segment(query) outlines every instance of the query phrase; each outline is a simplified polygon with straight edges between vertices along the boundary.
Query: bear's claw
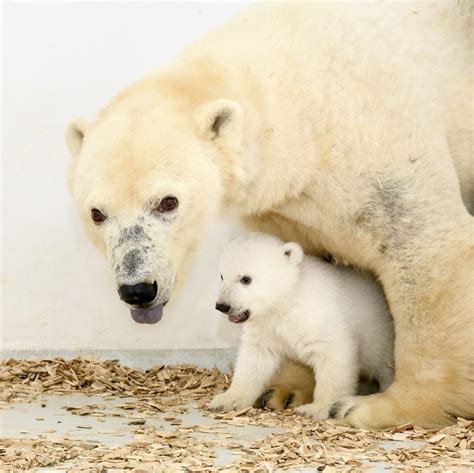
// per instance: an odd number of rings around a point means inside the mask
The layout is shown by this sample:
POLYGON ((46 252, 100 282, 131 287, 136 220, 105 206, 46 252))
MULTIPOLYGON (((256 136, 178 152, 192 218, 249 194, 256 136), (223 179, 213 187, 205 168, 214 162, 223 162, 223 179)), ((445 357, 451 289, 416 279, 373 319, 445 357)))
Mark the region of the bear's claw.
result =
POLYGON ((353 425, 348 419, 353 412, 358 408, 358 403, 359 397, 355 396, 341 399, 333 403, 330 409, 329 414, 329 418, 334 420, 338 423, 349 425, 353 425))
POLYGON ((267 407, 268 402, 271 398, 273 394, 274 390, 270 389, 266 391, 255 401, 254 406, 256 408, 263 409, 267 407))

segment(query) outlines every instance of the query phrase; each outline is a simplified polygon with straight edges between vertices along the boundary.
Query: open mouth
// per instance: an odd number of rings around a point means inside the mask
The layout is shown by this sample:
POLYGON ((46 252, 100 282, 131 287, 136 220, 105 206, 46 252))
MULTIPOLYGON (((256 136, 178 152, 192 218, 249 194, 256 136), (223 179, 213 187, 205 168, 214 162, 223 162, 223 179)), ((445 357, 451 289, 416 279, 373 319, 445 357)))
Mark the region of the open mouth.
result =
POLYGON ((248 310, 238 314, 229 314, 228 316, 228 320, 233 323, 242 323, 246 321, 249 318, 250 314, 248 310))
POLYGON ((167 300, 165 303, 156 305, 156 306, 145 308, 130 308, 131 315, 134 321, 138 323, 147 324, 154 324, 160 321, 162 317, 163 313, 163 307, 167 304, 167 300))

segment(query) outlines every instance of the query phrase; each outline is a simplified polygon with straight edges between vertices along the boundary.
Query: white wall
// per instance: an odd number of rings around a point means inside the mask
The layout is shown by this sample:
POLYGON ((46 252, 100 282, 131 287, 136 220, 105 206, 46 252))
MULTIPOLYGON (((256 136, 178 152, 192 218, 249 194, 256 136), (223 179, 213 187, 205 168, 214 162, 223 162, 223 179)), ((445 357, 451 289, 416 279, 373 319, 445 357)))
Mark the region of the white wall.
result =
POLYGON ((2 259, 1 343, 4 350, 63 350, 112 349, 116 350, 226 347, 235 345, 239 328, 226 323, 213 309, 218 282, 217 255, 221 239, 230 231, 225 224, 211 230, 207 249, 200 255, 186 286, 166 310, 162 321, 153 326, 133 323, 128 311, 120 302, 111 281, 106 263, 86 238, 77 220, 65 182, 65 178, 69 155, 63 142, 63 128, 75 115, 93 119, 95 111, 120 89, 171 58, 184 46, 201 34, 243 8, 245 3, 85 3, 9 3, 4 6, 3 46, 2 259))

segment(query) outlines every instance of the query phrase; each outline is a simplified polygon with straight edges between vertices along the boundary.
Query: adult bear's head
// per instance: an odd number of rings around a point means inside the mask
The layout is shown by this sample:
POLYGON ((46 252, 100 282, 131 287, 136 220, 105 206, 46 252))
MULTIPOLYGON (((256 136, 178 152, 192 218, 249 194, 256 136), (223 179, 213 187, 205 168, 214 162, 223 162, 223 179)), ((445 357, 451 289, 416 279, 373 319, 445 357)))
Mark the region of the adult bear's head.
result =
POLYGON ((190 106, 189 101, 174 99, 159 94, 152 88, 138 87, 124 96, 120 96, 100 114, 96 122, 88 123, 83 120, 74 120, 66 129, 66 141, 73 157, 69 177, 69 184, 79 214, 89 237, 109 261, 120 297, 129 307, 134 320, 141 323, 154 323, 161 319, 163 307, 172 295, 173 289, 183 277, 187 265, 199 243, 206 225, 226 203, 226 199, 238 200, 236 189, 241 188, 248 176, 241 165, 247 160, 241 159, 244 142, 243 110, 237 101, 224 99, 210 100, 190 106))

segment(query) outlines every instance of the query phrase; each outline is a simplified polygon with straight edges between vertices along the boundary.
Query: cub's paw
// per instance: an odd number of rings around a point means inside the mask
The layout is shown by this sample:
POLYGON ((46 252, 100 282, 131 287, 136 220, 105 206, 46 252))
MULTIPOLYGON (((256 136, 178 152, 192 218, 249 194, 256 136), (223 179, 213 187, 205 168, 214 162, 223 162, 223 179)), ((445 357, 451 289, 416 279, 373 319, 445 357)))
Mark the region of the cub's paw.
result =
POLYGON ((329 418, 329 413, 331 406, 329 405, 323 405, 316 403, 312 403, 310 404, 306 404, 297 408, 295 412, 296 414, 311 418, 318 421, 325 420, 329 418))
POLYGON ((248 407, 252 407, 253 402, 248 400, 245 396, 240 394, 227 391, 227 392, 216 395, 210 403, 208 408, 213 411, 225 412, 234 411, 238 411, 244 409, 248 407))

